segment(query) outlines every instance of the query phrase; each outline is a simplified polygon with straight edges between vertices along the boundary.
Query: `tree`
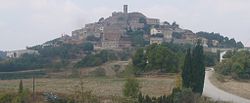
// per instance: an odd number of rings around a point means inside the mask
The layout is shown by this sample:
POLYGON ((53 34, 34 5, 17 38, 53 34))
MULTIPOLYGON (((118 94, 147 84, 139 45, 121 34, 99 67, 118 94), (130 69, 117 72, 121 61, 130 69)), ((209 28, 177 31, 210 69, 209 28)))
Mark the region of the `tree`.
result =
POLYGON ((219 47, 217 46, 224 48, 236 48, 234 47, 238 48, 242 48, 245 46, 240 42, 238 42, 236 43, 235 39, 231 38, 233 39, 229 39, 228 37, 225 37, 218 33, 215 33, 211 32, 213 33, 203 32, 198 32, 196 33, 199 37, 203 37, 207 39, 208 39, 208 46, 211 47, 219 47), (212 45, 212 41, 215 40, 219 42, 219 45, 212 45))
POLYGON ((179 59, 175 53, 167 48, 166 46, 162 45, 153 44, 153 45, 148 46, 146 50, 146 55, 148 62, 146 68, 147 70, 158 69, 162 71, 160 72, 177 72, 178 70, 179 59))
POLYGON ((20 80, 18 92, 18 94, 15 100, 14 99, 15 102, 13 103, 27 103, 27 99, 29 98, 28 95, 28 90, 24 90, 23 88, 23 84, 22 80, 20 80))
POLYGON ((233 64, 231 68, 232 70, 231 69, 232 72, 237 74, 238 75, 244 71, 244 69, 243 65, 237 62, 233 63, 233 64))
POLYGON ((205 72, 205 65, 204 61, 205 61, 203 50, 203 47, 201 43, 201 39, 200 41, 199 39, 195 47, 194 48, 192 53, 189 52, 192 50, 188 49, 185 59, 183 71, 182 70, 183 87, 190 88, 192 88, 192 91, 201 95, 203 91, 204 84, 205 72))
POLYGON ((137 98, 137 96, 138 96, 140 92, 139 81, 134 78, 128 78, 126 81, 126 82, 123 89, 123 95, 127 97, 133 98, 137 98))
POLYGON ((203 51, 203 47, 201 43, 201 40, 198 40, 198 41, 194 49, 193 48, 192 58, 192 62, 191 79, 193 92, 198 93, 201 95, 203 91, 204 84, 205 72, 204 55, 203 51))
POLYGON ((21 94, 23 93, 23 83, 21 79, 19 85, 18 93, 21 94))
POLYGON ((237 42, 236 44, 236 48, 244 48, 244 44, 243 46, 242 42, 237 42))
MULTIPOLYGON (((160 44, 162 45, 153 44, 149 46, 146 46, 148 47, 138 49, 132 58, 132 62, 137 72, 147 72, 153 70, 160 70, 160 72, 168 72, 175 73, 179 71, 179 68, 182 63, 180 60, 185 57, 184 56, 183 52, 179 49, 174 50, 170 48, 177 48, 180 46, 176 46, 168 47, 171 45, 160 44)), ((181 46, 180 48, 182 48, 181 46)))
POLYGON ((94 47, 92 43, 88 42, 87 42, 83 44, 83 50, 86 51, 93 51, 94 47))
POLYGON ((185 57, 184 66, 182 73, 182 78, 183 80, 182 81, 183 87, 190 88, 191 86, 191 78, 190 74, 191 76, 192 63, 191 52, 190 47, 187 51, 187 53, 185 57))
POLYGON ((207 52, 204 53, 205 59, 204 61, 206 66, 209 67, 216 65, 217 62, 219 61, 217 55, 218 57, 217 53, 207 52))
POLYGON ((135 54, 132 58, 132 61, 133 65, 139 68, 143 68, 143 70, 146 65, 146 59, 144 53, 144 49, 141 48, 137 50, 135 54))

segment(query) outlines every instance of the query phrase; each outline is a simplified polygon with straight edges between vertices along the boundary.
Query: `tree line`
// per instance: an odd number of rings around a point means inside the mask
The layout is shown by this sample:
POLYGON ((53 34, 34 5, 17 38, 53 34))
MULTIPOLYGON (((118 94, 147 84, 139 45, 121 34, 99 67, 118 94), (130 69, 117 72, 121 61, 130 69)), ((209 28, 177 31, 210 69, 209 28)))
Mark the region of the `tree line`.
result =
POLYGON ((222 57, 226 58, 226 59, 219 63, 215 66, 215 71, 220 74, 228 76, 232 76, 235 79, 250 79, 250 52, 248 51, 242 50, 244 51, 229 51, 222 57))
POLYGON ((234 38, 229 39, 228 37, 225 37, 218 33, 213 33, 215 32, 210 33, 206 32, 197 32, 196 34, 201 37, 203 37, 207 39, 208 39, 208 47, 214 47, 229 48, 244 48, 244 46, 241 41, 236 42, 234 38), (218 46, 214 46, 212 42, 212 40, 216 40, 220 43, 219 44, 218 46))

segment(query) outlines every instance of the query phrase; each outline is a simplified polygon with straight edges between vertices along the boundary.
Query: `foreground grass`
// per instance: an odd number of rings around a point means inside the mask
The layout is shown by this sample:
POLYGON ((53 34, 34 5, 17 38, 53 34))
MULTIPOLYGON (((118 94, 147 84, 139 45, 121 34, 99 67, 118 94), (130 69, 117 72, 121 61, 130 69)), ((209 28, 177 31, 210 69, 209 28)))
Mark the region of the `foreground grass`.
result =
MULTIPOLYGON (((125 82, 125 78, 97 78, 91 77, 93 78, 87 77, 89 78, 75 79, 56 79, 44 78, 36 79, 36 92, 51 92, 67 94, 73 93, 76 86, 79 85, 80 81, 82 80, 84 88, 87 90, 91 90, 94 94, 98 96, 105 97, 114 95, 118 96, 122 96, 122 89, 125 82)), ((174 78, 164 77, 159 77, 149 78, 144 77, 140 78, 136 78, 140 81, 140 84, 142 92, 151 96, 160 96, 166 94, 166 95, 170 94, 172 89, 174 86, 174 78)), ((17 91, 19 83, 19 80, 0 80, 0 90, 11 91, 17 91)), ((32 79, 24 79, 23 81, 24 87, 29 89, 31 92, 32 88, 32 79)))
POLYGON ((244 98, 250 99, 250 82, 242 82, 234 80, 230 78, 225 78, 218 75, 220 74, 213 73, 213 77, 212 75, 210 79, 213 84, 219 88, 230 93, 235 94, 244 98))

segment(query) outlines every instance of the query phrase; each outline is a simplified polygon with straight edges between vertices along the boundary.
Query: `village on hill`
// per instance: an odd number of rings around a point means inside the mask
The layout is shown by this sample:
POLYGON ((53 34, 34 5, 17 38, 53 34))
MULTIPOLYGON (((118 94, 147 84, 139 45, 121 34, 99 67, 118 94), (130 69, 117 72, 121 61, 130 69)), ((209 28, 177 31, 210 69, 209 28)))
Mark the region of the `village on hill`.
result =
MULTIPOLYGON (((146 42, 146 44, 153 44, 155 43, 160 44, 163 42, 168 42, 181 43, 185 44, 188 43, 192 44, 197 37, 194 33, 190 30, 181 29, 178 24, 175 23, 175 22, 171 24, 166 21, 164 22, 160 22, 160 19, 154 18, 150 18, 139 12, 128 12, 128 5, 124 5, 123 10, 123 12, 113 12, 111 17, 105 18, 100 18, 98 22, 87 24, 83 28, 72 31, 72 37, 76 42, 84 40, 91 36, 92 36, 100 39, 96 42, 95 43, 95 47, 98 49, 114 49, 129 48, 134 45, 133 42, 133 35, 130 35, 130 32, 141 31, 142 31, 143 37, 143 38, 146 42), (173 37, 174 32, 176 34, 184 34, 179 37, 173 37)), ((206 46, 207 39, 203 38, 204 47, 205 46, 206 46)), ((214 46, 218 45, 218 41, 214 41, 214 46)))
MULTIPOLYGON (((135 47, 143 47, 152 44, 172 43, 177 44, 188 44, 192 45, 196 43, 198 39, 202 40, 202 44, 205 51, 214 52, 214 53, 221 48, 225 48, 229 49, 236 48, 241 48, 245 46, 241 42, 237 42, 233 39, 229 39, 228 37, 224 37, 217 33, 211 33, 201 32, 195 33, 190 30, 186 29, 182 29, 176 22, 170 23, 166 21, 161 22, 160 19, 147 17, 143 13, 137 12, 128 12, 128 5, 123 5, 123 12, 113 12, 111 16, 106 18, 101 17, 97 22, 87 24, 83 27, 79 29, 73 30, 71 36, 66 34, 62 34, 61 37, 45 43, 38 46, 47 47, 56 47, 60 45, 57 41, 67 44, 80 44, 86 42, 90 42, 94 45, 94 50, 103 50, 107 49, 112 50, 120 50, 127 49, 135 47)), ((24 50, 18 50, 10 51, 6 52, 6 56, 12 58, 19 57, 23 54, 39 54, 39 52, 31 47, 24 50)))

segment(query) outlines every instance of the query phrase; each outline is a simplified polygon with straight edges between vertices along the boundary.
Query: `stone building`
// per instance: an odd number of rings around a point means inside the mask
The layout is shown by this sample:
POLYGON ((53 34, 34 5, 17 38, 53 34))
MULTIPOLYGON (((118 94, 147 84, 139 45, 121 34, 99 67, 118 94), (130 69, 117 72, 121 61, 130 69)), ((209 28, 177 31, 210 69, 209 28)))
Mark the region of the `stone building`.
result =
POLYGON ((159 19, 151 18, 147 18, 146 21, 148 25, 159 25, 160 24, 160 20, 159 19))
POLYGON ((114 25, 112 26, 110 26, 104 27, 104 31, 102 41, 102 47, 105 48, 110 48, 110 49, 114 48, 118 48, 119 46, 119 42, 121 38, 121 37, 124 33, 125 32, 124 29, 121 28, 121 27, 114 25))

